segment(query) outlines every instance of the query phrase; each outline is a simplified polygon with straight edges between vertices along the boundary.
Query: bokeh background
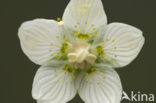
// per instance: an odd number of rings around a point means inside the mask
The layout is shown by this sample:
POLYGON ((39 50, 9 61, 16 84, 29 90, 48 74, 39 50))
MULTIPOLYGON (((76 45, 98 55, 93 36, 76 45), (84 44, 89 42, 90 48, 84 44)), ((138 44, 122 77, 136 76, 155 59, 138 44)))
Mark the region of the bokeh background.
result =
MULTIPOLYGON (((21 49, 19 41, 17 34, 18 28, 22 22, 33 19, 38 18, 55 19, 58 17, 62 17, 65 8, 69 1, 70 0, 0 0, 0 61, 0 103, 37 103, 31 98, 31 93, 33 78, 39 66, 31 62, 24 54, 21 49)), ((139 91, 142 93, 152 93, 156 95, 156 35, 156 8, 155 4, 156 4, 155 0, 102 0, 104 5, 105 10, 108 18, 109 23, 118 21, 119 22, 130 24, 139 28, 143 31, 146 41, 144 46, 141 52, 137 58, 131 64, 126 67, 117 70, 121 78, 124 90, 130 95, 130 91, 139 91)), ((70 103, 83 103, 77 95, 70 103)), ((125 100, 121 103, 132 103, 125 100)))

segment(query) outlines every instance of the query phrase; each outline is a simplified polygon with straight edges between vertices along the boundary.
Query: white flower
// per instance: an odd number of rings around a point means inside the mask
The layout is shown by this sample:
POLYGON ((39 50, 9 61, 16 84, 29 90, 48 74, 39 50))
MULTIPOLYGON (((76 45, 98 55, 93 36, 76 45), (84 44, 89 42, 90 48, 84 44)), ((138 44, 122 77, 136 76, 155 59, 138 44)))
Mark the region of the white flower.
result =
POLYGON ((126 24, 120 23, 115 23, 107 24, 107 20, 102 4, 101 0, 71 0, 64 12, 63 19, 58 22, 54 20, 37 19, 23 23, 19 29, 18 33, 22 49, 27 56, 32 61, 37 64, 42 65, 37 72, 34 81, 33 85, 32 94, 33 98, 37 100, 38 103, 65 103, 69 101, 78 93, 82 99, 86 103, 120 103, 122 92, 122 86, 118 75, 113 68, 122 67, 127 65, 134 60, 140 51, 144 43, 144 38, 142 35, 142 31, 132 26, 126 24))

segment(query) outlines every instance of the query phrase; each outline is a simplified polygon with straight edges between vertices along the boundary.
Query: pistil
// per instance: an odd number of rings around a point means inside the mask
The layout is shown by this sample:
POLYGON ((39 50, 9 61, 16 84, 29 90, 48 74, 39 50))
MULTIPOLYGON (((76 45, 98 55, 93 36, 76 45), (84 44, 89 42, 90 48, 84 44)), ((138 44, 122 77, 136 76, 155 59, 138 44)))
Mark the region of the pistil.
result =
POLYGON ((82 64, 85 65, 86 63, 89 64, 94 64, 95 60, 96 60, 96 56, 90 52, 90 45, 83 43, 75 43, 74 45, 73 43, 72 53, 71 51, 68 55, 68 59, 70 63, 73 63, 77 65, 81 65, 83 68, 82 64))

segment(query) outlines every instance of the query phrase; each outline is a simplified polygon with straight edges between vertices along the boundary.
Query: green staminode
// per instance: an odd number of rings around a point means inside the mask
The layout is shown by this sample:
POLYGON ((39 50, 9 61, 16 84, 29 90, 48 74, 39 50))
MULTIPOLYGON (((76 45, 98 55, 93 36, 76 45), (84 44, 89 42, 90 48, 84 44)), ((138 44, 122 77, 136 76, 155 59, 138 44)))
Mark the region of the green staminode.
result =
POLYGON ((103 47, 101 46, 97 46, 96 49, 96 51, 99 56, 103 56, 104 54, 103 47))
POLYGON ((89 34, 85 34, 81 33, 77 35, 78 38, 82 40, 89 40, 90 38, 89 34))
POLYGON ((68 65, 65 65, 63 68, 63 70, 65 70, 69 72, 70 73, 74 73, 74 68, 73 70, 72 66, 68 65))
POLYGON ((88 41, 89 44, 93 44, 94 40, 92 39, 88 41))
POLYGON ((89 74, 96 71, 94 67, 91 67, 87 69, 86 73, 89 74))
POLYGON ((68 44, 67 43, 63 43, 61 48, 60 49, 61 54, 64 55, 65 55, 66 52, 68 48, 68 44))

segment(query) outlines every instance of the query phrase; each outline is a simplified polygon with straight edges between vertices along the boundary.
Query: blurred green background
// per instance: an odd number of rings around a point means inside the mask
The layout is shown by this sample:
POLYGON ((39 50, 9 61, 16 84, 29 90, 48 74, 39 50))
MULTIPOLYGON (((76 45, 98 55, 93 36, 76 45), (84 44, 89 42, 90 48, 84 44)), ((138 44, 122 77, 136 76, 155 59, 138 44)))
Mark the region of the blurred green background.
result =
MULTIPOLYGON (((35 73, 39 67, 30 61, 25 55, 22 51, 20 45, 17 35, 18 28, 22 22, 33 19, 38 18, 55 19, 58 17, 62 17, 65 8, 69 1, 70 0, 0 0, 0 48, 1 46, 0 53, 0 58, 1 62, 0 66, 0 103, 37 103, 32 99, 31 94, 32 84, 35 73)), ((144 33, 146 41, 144 46, 141 52, 137 58, 131 64, 126 67, 117 70, 121 78, 124 90, 130 95, 130 91, 139 91, 142 93, 151 93, 156 94, 156 62, 156 8, 155 4, 156 4, 155 0, 102 0, 104 5, 105 10, 108 18, 108 23, 115 22, 121 22, 129 24, 137 27, 141 29, 144 33)), ((69 103, 83 103, 78 96, 69 103)), ((132 103, 125 100, 121 103, 132 103)))

